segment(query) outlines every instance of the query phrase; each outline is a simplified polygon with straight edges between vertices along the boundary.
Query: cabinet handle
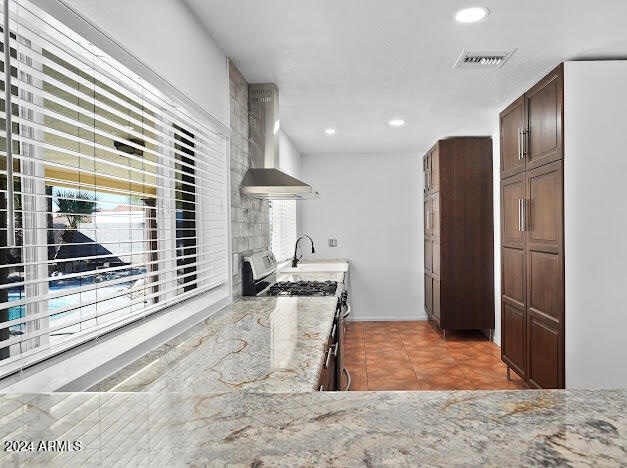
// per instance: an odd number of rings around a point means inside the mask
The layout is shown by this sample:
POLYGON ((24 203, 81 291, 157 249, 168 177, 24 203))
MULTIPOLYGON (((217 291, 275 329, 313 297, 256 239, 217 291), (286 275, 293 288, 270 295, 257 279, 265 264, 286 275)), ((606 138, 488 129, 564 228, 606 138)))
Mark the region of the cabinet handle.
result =
POLYGON ((321 385, 320 384, 319 391, 324 391, 324 387, 325 386, 321 385))
POLYGON ((527 142, 527 136, 529 133, 529 131, 524 129, 521 129, 521 159, 525 159, 525 158, 527 154, 526 150, 527 142))
POLYGON ((426 215, 426 229, 429 230, 430 228, 429 224, 430 222, 430 212, 431 211, 427 210, 426 215))
POLYGON ((521 129, 519 126, 518 130, 517 139, 517 148, 518 154, 517 152, 517 157, 520 162, 521 158, 521 153, 522 155, 521 146, 521 129))
POLYGON ((336 325, 334 322, 333 327, 331 333, 330 337, 331 336, 334 340, 335 339, 336 325))
POLYGON ((339 342, 336 342, 334 346, 334 351, 333 353, 334 357, 337 357, 338 350, 339 344, 339 342))
POLYGON ((523 230, 522 211, 523 199, 519 199, 518 202, 518 228, 521 233, 523 230))
POLYGON ((344 367, 343 370, 347 377, 347 385, 345 389, 345 391, 349 391, 351 386, 351 377, 349 372, 347 368, 344 367))
POLYGON ((327 354, 324 367, 325 369, 329 367, 329 363, 331 355, 331 347, 329 347, 327 351, 327 354))
POLYGON ((527 199, 523 199, 522 208, 522 225, 523 231, 527 231, 527 211, 528 201, 527 199))
POLYGON ((348 303, 347 305, 347 309, 345 313, 341 316, 342 319, 346 319, 351 313, 351 307, 348 303))

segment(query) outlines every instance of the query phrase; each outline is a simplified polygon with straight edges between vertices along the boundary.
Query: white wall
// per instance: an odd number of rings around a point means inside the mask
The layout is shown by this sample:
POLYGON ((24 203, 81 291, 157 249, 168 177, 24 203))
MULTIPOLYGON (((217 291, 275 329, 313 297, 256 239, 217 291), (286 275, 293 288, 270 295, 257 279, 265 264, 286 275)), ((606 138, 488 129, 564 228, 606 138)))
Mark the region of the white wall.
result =
MULTIPOLYGON (((228 124, 227 110, 228 88, 226 57, 183 1, 163 0, 32 0, 35 4, 70 27, 139 75, 151 81, 145 71, 129 55, 138 60, 222 123, 228 124), (128 53, 126 57, 111 45, 111 40, 128 53), (87 25, 81 19, 96 27, 104 36, 99 34, 87 25)), ((160 83, 151 83, 157 87, 160 83)))
POLYGON ((627 119, 625 108, 627 100, 627 61, 599 61, 595 62, 566 62, 564 91, 565 155, 564 162, 565 184, 565 328, 565 375, 567 388, 627 388, 627 298, 627 201, 625 188, 627 184, 627 152, 625 142, 627 119))
POLYGON ((424 309, 422 202, 422 183, 420 157, 415 154, 342 154, 338 155, 303 155, 302 178, 321 193, 320 200, 309 200, 301 202, 302 222, 302 233, 311 235, 315 242, 317 258, 346 258, 350 260, 352 320, 426 320, 424 309), (328 238, 337 238, 337 248, 328 247, 328 238))

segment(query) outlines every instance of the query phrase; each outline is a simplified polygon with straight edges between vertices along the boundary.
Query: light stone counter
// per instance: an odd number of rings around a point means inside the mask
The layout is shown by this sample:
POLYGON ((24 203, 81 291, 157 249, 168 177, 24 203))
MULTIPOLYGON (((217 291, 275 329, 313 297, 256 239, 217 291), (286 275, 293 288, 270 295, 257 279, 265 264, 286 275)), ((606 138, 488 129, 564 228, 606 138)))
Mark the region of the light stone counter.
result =
POLYGON ((302 264, 329 263, 343 263, 350 264, 350 261, 346 258, 303 258, 298 262, 302 264))
POLYGON ((4 448, 5 441, 33 442, 35 449, 42 440, 81 442, 81 452, 0 452, 0 466, 83 466, 164 467, 187 466, 365 466, 443 466, 625 466, 627 459, 626 390, 609 391, 473 391, 441 392, 357 392, 293 394, 260 394, 245 392, 230 392, 219 395, 196 395, 176 393, 92 393, 37 395, 7 395, 0 397, 1 437, 4 448))
POLYGON ((91 388, 89 391, 218 393, 237 390, 250 390, 262 392, 310 392, 316 390, 328 338, 330 334, 337 301, 335 297, 304 298, 300 297, 250 297, 240 299, 91 388))

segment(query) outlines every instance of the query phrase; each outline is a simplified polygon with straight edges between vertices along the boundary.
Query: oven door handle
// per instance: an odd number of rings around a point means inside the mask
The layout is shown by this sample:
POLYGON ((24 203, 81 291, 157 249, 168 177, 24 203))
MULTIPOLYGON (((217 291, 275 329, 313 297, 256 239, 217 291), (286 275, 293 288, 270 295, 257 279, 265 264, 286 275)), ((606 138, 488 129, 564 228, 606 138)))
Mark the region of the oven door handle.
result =
POLYGON ((324 363, 324 368, 327 369, 329 367, 331 355, 332 353, 332 347, 329 347, 327 350, 325 364, 324 363))
POLYGON ((347 383, 346 387, 344 391, 349 391, 351 386, 351 377, 349 372, 347 368, 345 366, 342 371, 346 374, 347 378, 347 383))
POLYGON ((346 304, 347 308, 346 312, 341 316, 342 319, 346 319, 351 313, 351 308, 350 304, 346 304))

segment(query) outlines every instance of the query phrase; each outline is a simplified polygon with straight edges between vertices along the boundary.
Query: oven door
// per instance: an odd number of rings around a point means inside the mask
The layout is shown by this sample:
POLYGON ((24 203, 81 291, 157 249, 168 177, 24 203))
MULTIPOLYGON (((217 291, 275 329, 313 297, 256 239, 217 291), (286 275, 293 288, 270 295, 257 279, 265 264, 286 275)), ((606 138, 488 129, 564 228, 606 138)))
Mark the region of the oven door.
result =
POLYGON ((345 292, 338 301, 338 307, 336 313, 336 320, 338 339, 337 370, 337 374, 336 378, 338 383, 338 391, 350 391, 351 379, 349 370, 345 367, 343 358, 344 350, 344 339, 346 327, 346 320, 351 312, 350 306, 347 302, 347 298, 345 292))

